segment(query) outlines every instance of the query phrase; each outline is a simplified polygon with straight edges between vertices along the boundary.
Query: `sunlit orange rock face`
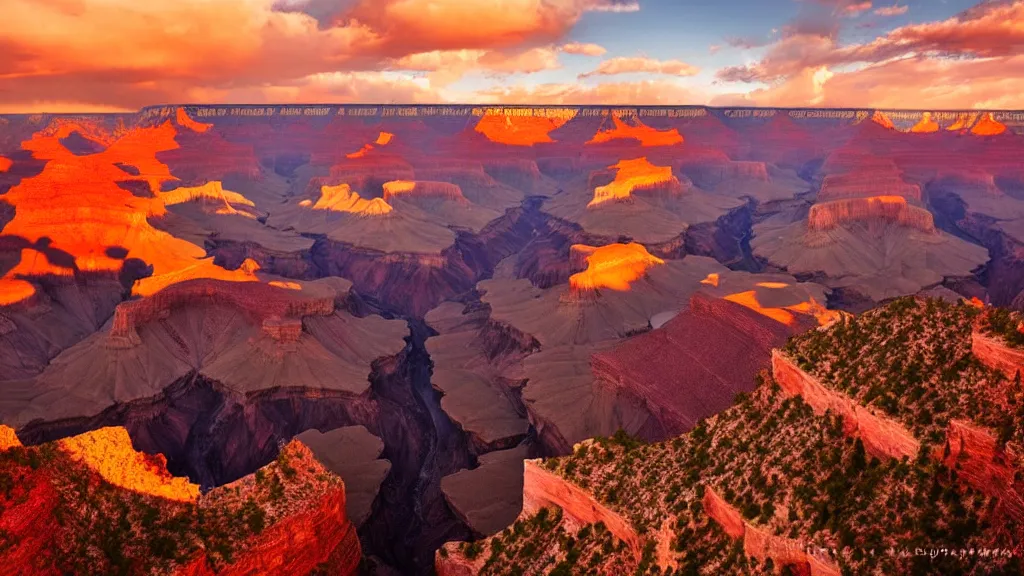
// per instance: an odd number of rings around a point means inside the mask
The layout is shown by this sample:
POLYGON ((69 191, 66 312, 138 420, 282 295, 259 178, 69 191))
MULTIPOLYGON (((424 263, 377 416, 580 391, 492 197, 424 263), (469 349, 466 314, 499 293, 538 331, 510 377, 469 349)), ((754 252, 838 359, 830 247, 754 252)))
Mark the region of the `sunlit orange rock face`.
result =
POLYGON ((567 111, 564 116, 547 117, 543 116, 523 116, 492 114, 485 114, 474 127, 475 131, 483 135, 492 142, 513 146, 532 146, 536 144, 554 142, 549 133, 560 127, 570 120, 575 116, 575 111, 567 111))
POLYGON ((971 129, 972 134, 980 136, 989 136, 998 135, 1003 133, 1008 129, 1005 125, 995 120, 992 113, 988 112, 983 115, 971 129))
POLYGON ((808 229, 814 231, 833 229, 844 222, 882 219, 896 222, 926 232, 935 232, 934 219, 929 211, 909 204, 906 198, 899 196, 877 196, 866 198, 853 198, 828 201, 816 204, 811 207, 808 217, 808 229))
POLYGON ((964 131, 976 121, 978 114, 976 113, 967 113, 958 115, 956 120, 946 129, 949 131, 964 131))
POLYGON ((939 131, 939 125, 932 117, 931 112, 924 112, 920 121, 919 121, 909 130, 914 133, 931 133, 939 131))
POLYGON ((649 147, 682 144, 684 140, 683 136, 674 128, 668 130, 660 131, 644 124, 637 119, 632 118, 630 123, 627 123, 617 116, 612 116, 613 128, 599 131, 594 136, 587 144, 598 144, 610 142, 615 140, 630 139, 638 141, 642 146, 649 147))
POLYGON ((365 157, 367 154, 375 149, 375 145, 382 147, 388 145, 394 137, 394 134, 387 132, 380 132, 378 136, 374 142, 366 144, 359 150, 350 154, 346 154, 346 158, 351 159, 357 159, 365 157))
POLYGON ((880 111, 875 111, 872 117, 872 121, 881 126, 888 129, 895 129, 895 125, 891 119, 884 113, 880 111))
MULTIPOLYGON (((126 258, 135 258, 153 266, 153 276, 137 281, 133 293, 143 295, 150 294, 171 283, 187 278, 202 277, 237 278, 238 274, 215 265, 202 248, 154 228, 146 219, 166 214, 165 198, 141 198, 118 186, 117 182, 130 179, 145 181, 153 191, 159 190, 163 183, 175 180, 166 165, 157 160, 156 153, 177 148, 174 129, 169 121, 155 127, 135 128, 118 137, 102 134, 97 127, 60 122, 45 128, 23 144, 23 148, 47 163, 39 175, 25 179, 5 195, 5 200, 15 206, 15 218, 4 228, 4 234, 20 237, 32 243, 49 238, 51 248, 72 255, 77 271, 115 273, 121 269, 124 259, 110 256, 108 248, 121 248, 127 252, 126 258), (61 143, 61 139, 74 131, 89 130, 90 137, 108 144, 106 149, 94 154, 76 156, 61 143), (131 176, 116 164, 132 165, 139 174, 131 176)), ((172 202, 212 194, 225 200, 243 200, 238 196, 228 197, 213 186, 168 194, 172 202)), ((11 292, 27 297, 31 295, 22 283, 8 284, 4 300, 11 304, 11 292)), ((9 273, 5 280, 14 280, 9 273)))
POLYGON ((0 553, 4 573, 22 576, 54 576, 60 574, 160 574, 170 576, 209 576, 296 575, 320 573, 350 576, 357 571, 362 553, 356 530, 346 515, 345 483, 324 468, 307 447, 296 440, 283 447, 279 459, 244 478, 201 495, 186 479, 169 477, 162 456, 153 457, 135 452, 124 428, 107 428, 42 446, 20 447, 9 428, 0 427, 0 472, 14 483, 0 493, 0 534, 5 535, 0 553))
POLYGON ((166 460, 162 455, 152 456, 134 451, 126 429, 120 427, 109 427, 58 441, 58 445, 75 460, 83 463, 100 475, 104 480, 114 485, 141 493, 183 502, 195 502, 199 495, 199 486, 188 482, 187 478, 174 478, 166 469, 166 460))
MULTIPOLYGON (((741 305, 783 324, 793 327, 798 325, 798 315, 812 316, 819 325, 823 326, 831 324, 839 317, 839 311, 829 310, 812 298, 808 301, 780 307, 766 307, 759 301, 757 292, 752 290, 734 294, 726 295, 724 299, 741 305)), ((758 287, 773 288, 784 288, 785 284, 779 286, 769 285, 774 283, 759 283, 758 287)))
POLYGON ((9 448, 21 446, 21 443, 17 437, 14 429, 4 425, 0 425, 0 452, 9 448))
POLYGON ((199 133, 207 132, 214 125, 207 123, 201 123, 192 119, 184 108, 179 107, 176 111, 176 120, 179 125, 199 133))
POLYGON ((0 173, 7 172, 13 164, 11 160, 3 156, 0 156, 0 173))
POLYGON ((594 197, 588 204, 588 208, 598 206, 604 203, 624 200, 630 198, 633 193, 640 191, 647 191, 664 190, 671 193, 677 193, 682 191, 682 186, 678 179, 673 175, 671 166, 656 166, 648 161, 646 157, 621 161, 608 168, 616 171, 615 179, 607 185, 599 186, 594 189, 594 197))
POLYGON ((300 205, 316 210, 323 210, 348 213, 364 216, 381 216, 392 212, 392 207, 382 198, 364 199, 347 184, 341 184, 336 186, 329 186, 325 185, 321 187, 321 197, 314 203, 309 200, 301 201, 300 205))
POLYGON ((600 247, 594 247, 583 245, 572 245, 571 250, 574 257, 583 259, 587 269, 570 277, 570 286, 573 291, 592 291, 603 288, 621 291, 630 290, 630 284, 644 275, 649 268, 664 264, 665 261, 650 254, 643 245, 637 243, 623 244, 616 243, 600 247))

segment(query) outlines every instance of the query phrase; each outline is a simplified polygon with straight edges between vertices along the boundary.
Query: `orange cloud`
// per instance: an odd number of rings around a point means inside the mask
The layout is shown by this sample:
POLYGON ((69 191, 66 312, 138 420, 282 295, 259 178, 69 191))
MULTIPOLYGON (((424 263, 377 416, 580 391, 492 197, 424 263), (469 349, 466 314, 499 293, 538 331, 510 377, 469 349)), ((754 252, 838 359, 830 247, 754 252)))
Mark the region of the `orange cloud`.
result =
POLYGON ((597 75, 614 75, 632 73, 645 73, 684 76, 692 76, 699 73, 699 68, 678 60, 669 60, 665 61, 644 57, 618 57, 603 61, 595 70, 579 75, 580 79, 597 75))
POLYGON ((573 42, 561 46, 560 50, 568 54, 591 56, 595 57, 604 55, 607 51, 605 48, 597 44, 591 43, 583 43, 573 42))
MULTIPOLYGON (((437 52, 449 60, 465 53, 463 68, 499 74, 545 70, 557 66, 557 46, 588 10, 618 11, 632 9, 628 3, 594 0, 513 0, 466 2, 462 0, 360 0, 354 7, 333 15, 337 2, 277 0, 152 0, 143 3, 127 0, 7 0, 0 29, 0 109, 104 111, 129 110, 160 102, 222 102, 237 95, 268 93, 283 95, 295 93, 295 86, 320 86, 319 75, 399 70, 402 59, 437 52)), ((346 91, 333 87, 329 92, 337 102, 346 91)), ((290 101, 311 100, 301 95, 290 101)), ((414 80, 407 75, 403 87, 414 80)))

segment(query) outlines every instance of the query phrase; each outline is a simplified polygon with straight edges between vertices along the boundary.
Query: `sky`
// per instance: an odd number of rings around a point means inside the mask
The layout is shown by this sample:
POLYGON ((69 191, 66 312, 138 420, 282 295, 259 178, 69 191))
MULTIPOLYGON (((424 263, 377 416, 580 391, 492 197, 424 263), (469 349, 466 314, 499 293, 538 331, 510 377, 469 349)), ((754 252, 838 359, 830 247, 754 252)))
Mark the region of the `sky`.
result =
POLYGON ((1024 109, 1024 0, 439 0, 3 0, 0 19, 0 112, 128 111, 151 105, 192 103, 444 103, 728 105, 954 109, 1024 109))

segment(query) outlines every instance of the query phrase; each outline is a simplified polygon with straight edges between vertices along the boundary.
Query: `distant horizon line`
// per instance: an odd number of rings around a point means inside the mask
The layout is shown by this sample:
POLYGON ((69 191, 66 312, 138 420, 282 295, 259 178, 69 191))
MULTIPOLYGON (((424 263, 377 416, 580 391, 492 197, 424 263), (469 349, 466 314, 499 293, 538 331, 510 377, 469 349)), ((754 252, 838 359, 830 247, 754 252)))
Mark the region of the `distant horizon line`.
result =
POLYGON ((502 109, 607 109, 611 110, 674 109, 741 110, 818 111, 937 113, 1024 113, 1024 108, 1017 109, 1003 108, 908 108, 857 106, 827 107, 817 106, 774 106, 740 105, 723 106, 702 104, 536 104, 521 103, 513 104, 449 103, 391 103, 176 103, 147 105, 135 110, 113 111, 67 111, 57 112, 47 111, 3 112, 0 116, 67 115, 124 115, 137 114, 152 110, 171 108, 187 108, 204 109, 229 107, 253 109, 264 108, 308 108, 325 107, 329 108, 372 107, 389 109, 398 108, 448 108, 467 109, 480 108, 489 110, 502 109))

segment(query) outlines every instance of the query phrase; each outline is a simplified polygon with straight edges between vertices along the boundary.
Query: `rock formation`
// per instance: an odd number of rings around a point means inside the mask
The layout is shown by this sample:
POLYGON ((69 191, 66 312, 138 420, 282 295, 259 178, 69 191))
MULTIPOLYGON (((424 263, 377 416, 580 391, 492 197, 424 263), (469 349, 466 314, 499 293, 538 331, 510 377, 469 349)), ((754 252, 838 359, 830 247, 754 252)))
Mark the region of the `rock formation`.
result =
MULTIPOLYGON (((344 511, 345 485, 317 463, 305 446, 296 442, 285 447, 277 461, 238 481, 200 495, 197 486, 168 474, 162 457, 135 452, 124 428, 108 428, 43 446, 23 448, 15 441, 6 443, 0 455, 0 465, 6 477, 16 480, 1 499, 0 527, 19 544, 0 549, 0 561, 19 574, 97 573, 126 569, 175 575, 309 574, 321 568, 342 575, 355 574, 361 555, 358 538, 344 511), (115 511, 117 523, 99 517, 86 505, 86 499, 115 511)), ((12 429, 3 427, 3 437, 12 438, 12 429)))

